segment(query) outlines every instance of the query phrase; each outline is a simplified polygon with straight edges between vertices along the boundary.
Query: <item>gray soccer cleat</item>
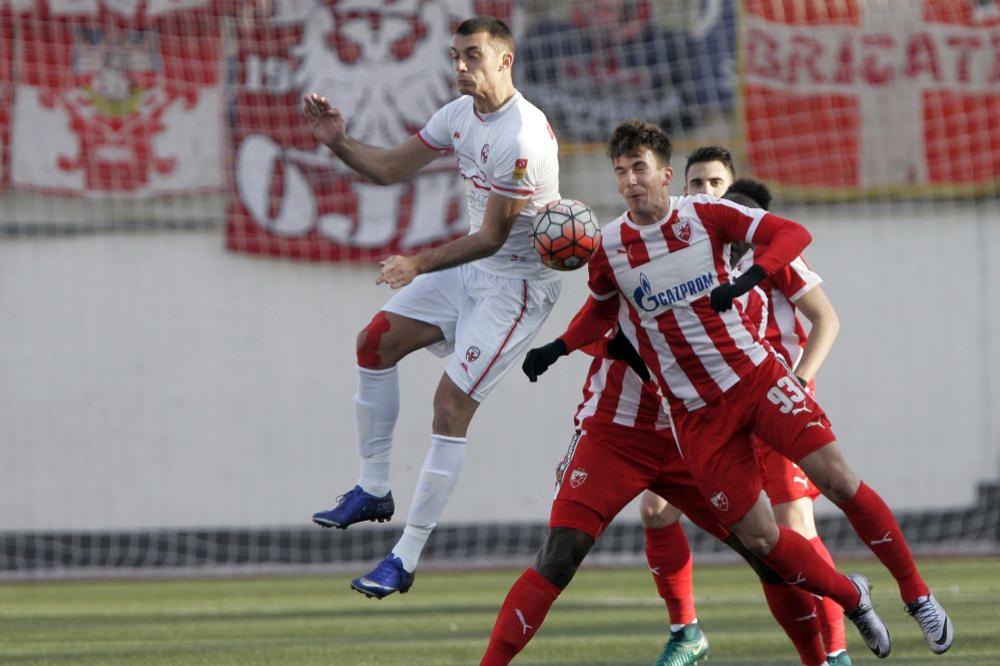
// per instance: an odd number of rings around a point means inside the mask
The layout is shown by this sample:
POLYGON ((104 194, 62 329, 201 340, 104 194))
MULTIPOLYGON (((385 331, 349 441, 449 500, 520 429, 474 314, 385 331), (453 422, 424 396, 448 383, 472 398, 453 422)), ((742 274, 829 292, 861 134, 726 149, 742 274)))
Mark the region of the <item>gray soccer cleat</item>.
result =
POLYGON ((854 623, 869 649, 879 658, 885 658, 889 655, 891 648, 891 640, 887 627, 874 610, 871 599, 871 584, 868 578, 860 574, 849 574, 847 576, 859 591, 860 597, 858 606, 850 612, 845 613, 846 617, 854 623))
POLYGON ((954 628, 947 614, 933 595, 919 597, 916 601, 905 606, 905 610, 919 625, 931 650, 938 654, 946 652, 951 646, 954 636, 954 628))

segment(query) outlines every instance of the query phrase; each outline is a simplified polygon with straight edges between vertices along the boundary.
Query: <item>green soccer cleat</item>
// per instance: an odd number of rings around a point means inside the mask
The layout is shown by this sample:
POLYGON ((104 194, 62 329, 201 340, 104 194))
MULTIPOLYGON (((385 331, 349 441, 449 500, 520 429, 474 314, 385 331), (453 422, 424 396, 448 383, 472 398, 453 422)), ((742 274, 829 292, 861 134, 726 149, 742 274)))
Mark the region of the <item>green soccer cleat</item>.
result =
POLYGON ((698 624, 693 623, 687 625, 676 631, 672 632, 659 658, 654 662, 654 666, 688 666, 700 663, 707 660, 709 649, 708 641, 698 624))
POLYGON ((836 655, 827 657, 827 662, 829 666, 853 666, 853 663, 847 651, 842 651, 836 655))

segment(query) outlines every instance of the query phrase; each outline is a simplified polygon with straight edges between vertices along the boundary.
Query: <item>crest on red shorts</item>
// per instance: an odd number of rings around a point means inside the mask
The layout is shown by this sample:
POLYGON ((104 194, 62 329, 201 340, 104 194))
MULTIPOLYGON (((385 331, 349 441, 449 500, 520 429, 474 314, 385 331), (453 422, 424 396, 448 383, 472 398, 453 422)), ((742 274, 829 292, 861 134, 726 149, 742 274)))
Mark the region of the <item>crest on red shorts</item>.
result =
POLYGON ((673 224, 671 228, 676 238, 685 243, 689 243, 692 236, 692 228, 689 220, 682 220, 673 224))
POLYGON ((588 472, 580 467, 572 471, 570 477, 570 483, 571 487, 576 488, 580 487, 586 480, 588 476, 588 472))
POLYGON ((710 498, 710 502, 720 511, 725 512, 729 510, 729 502, 728 498, 724 492, 719 491, 710 498))
POLYGON ((466 357, 467 361, 471 363, 476 361, 481 355, 481 351, 478 347, 474 346, 469 346, 466 351, 466 357))

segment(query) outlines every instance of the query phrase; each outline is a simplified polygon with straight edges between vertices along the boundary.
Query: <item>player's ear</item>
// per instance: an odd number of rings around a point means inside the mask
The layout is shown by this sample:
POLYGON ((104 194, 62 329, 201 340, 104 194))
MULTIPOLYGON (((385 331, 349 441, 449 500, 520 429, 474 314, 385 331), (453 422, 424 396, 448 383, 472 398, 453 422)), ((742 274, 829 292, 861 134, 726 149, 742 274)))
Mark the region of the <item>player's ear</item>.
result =
POLYGON ((509 51, 504 51, 501 56, 501 63, 500 70, 513 68, 512 67, 514 59, 514 54, 509 51))

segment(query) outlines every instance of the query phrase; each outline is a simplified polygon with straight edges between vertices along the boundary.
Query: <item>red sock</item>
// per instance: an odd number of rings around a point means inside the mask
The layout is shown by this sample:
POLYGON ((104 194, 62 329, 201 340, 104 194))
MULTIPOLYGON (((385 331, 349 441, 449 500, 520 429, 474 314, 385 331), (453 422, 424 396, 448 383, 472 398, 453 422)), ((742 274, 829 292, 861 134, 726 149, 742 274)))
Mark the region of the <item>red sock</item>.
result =
POLYGON ((852 582, 820 557, 805 538, 789 528, 779 526, 780 535, 777 543, 769 554, 763 559, 788 582, 799 585, 810 592, 823 597, 831 597, 846 608, 853 609, 857 607, 859 600, 859 593, 852 582))
POLYGON ((809 592, 797 586, 784 583, 769 583, 761 581, 767 603, 773 615, 793 643, 803 664, 810 666, 817 666, 826 662, 826 657, 820 624, 817 614, 816 598, 809 592))
POLYGON ((663 528, 645 528, 645 548, 647 561, 659 594, 666 604, 671 624, 691 624, 696 618, 692 581, 693 569, 691 553, 685 533, 679 522, 663 528))
POLYGON ((877 493, 862 482, 854 497, 839 505, 860 538, 886 567, 898 583, 902 599, 906 603, 911 603, 921 596, 929 594, 928 588, 922 579, 918 571, 907 541, 889 507, 877 493))
POLYGON ((506 666, 528 643, 544 620, 549 609, 562 591, 530 567, 519 578, 510 589, 501 607, 491 635, 488 647, 479 666, 506 666))
MULTIPOLYGON (((828 655, 847 648, 842 607, 833 600, 827 597, 823 597, 817 601, 817 609, 822 630, 823 640, 828 655)), ((814 549, 831 567, 835 566, 833 558, 821 538, 817 536, 809 541, 814 549)))

